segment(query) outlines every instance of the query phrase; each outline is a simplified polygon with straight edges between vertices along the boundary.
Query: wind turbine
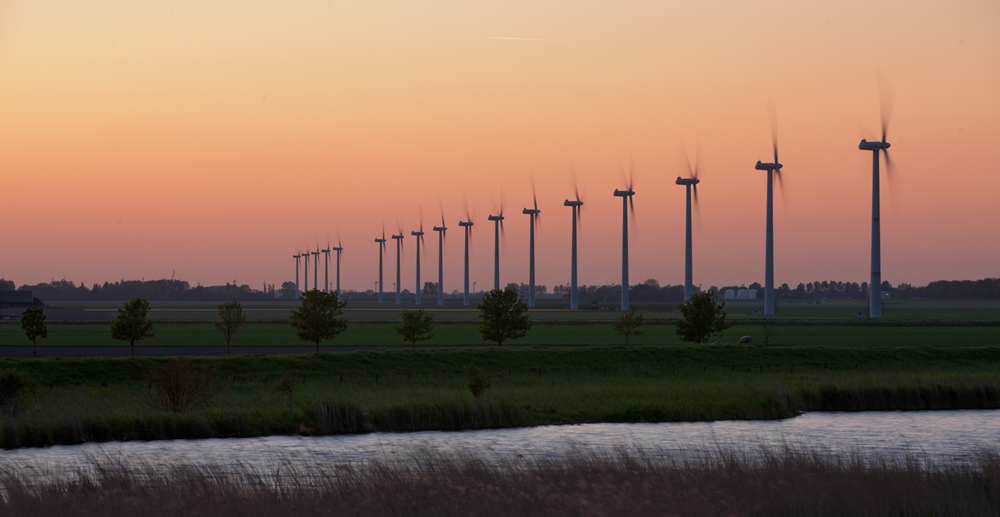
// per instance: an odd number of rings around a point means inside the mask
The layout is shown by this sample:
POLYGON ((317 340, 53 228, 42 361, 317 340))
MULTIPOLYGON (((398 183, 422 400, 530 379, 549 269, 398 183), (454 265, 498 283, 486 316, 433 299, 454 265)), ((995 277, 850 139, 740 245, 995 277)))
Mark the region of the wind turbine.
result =
POLYGON ((416 306, 421 304, 421 291, 420 274, 421 270, 420 255, 420 245, 424 239, 424 234, 422 224, 422 217, 419 231, 412 231, 410 235, 416 237, 416 281, 415 302, 416 306))
POLYGON ((503 205, 501 201, 501 205, 499 211, 499 215, 489 215, 487 220, 495 222, 495 239, 494 290, 500 290, 500 258, 499 253, 500 239, 500 235, 503 231, 503 222, 504 218, 503 213, 503 205))
POLYGON ((630 171, 625 190, 614 190, 614 196, 623 198, 623 228, 622 251, 622 292, 621 296, 622 300, 620 309, 624 311, 629 309, 628 249, 628 214, 631 210, 634 219, 634 205, 632 199, 635 193, 633 189, 634 168, 630 157, 630 171))
POLYGON ((871 274, 869 290, 870 308, 869 318, 881 318, 881 268, 880 245, 880 209, 879 152, 884 153, 888 173, 887 178, 891 178, 892 167, 887 150, 891 146, 886 140, 888 122, 892 111, 892 104, 888 85, 880 78, 879 84, 882 131, 881 141, 872 142, 862 139, 859 145, 859 149, 873 152, 872 200, 871 266, 871 274))
POLYGON ((308 290, 308 271, 309 257, 310 253, 307 247, 306 252, 302 254, 304 261, 304 287, 307 292, 308 290))
POLYGON ((530 230, 529 253, 529 281, 528 308, 535 308, 535 228, 539 221, 539 217, 540 211, 537 207, 537 198, 535 191, 534 184, 532 184, 532 189, 534 205, 533 209, 524 208, 522 212, 524 214, 530 215, 530 230))
POLYGON ((299 269, 300 263, 301 253, 298 253, 292 257, 295 259, 296 265, 296 297, 298 297, 301 292, 299 282, 299 269))
POLYGON ((318 290, 318 257, 320 254, 318 243, 317 245, 316 251, 310 252, 314 257, 313 261, 314 265, 314 286, 313 290, 318 290))
POLYGON ((379 269, 378 292, 378 303, 381 304, 384 302, 383 293, 383 257, 386 245, 385 246, 386 240, 384 236, 384 230, 383 228, 382 238, 375 238, 375 242, 379 244, 379 269))
POLYGON ((697 164, 692 168, 688 160, 685 151, 685 163, 689 170, 689 177, 685 178, 677 177, 675 184, 686 186, 686 208, 685 261, 685 300, 689 299, 694 293, 692 265, 693 261, 692 254, 692 190, 693 192, 694 205, 697 210, 698 203, 697 186, 699 182, 697 164))
POLYGON ((324 292, 329 293, 329 266, 331 247, 330 249, 329 239, 328 242, 327 249, 320 250, 324 255, 325 273, 324 277, 325 279, 324 288, 324 292))
POLYGON ((774 155, 774 163, 762 163, 759 159, 755 166, 756 170, 768 171, 767 178, 766 223, 765 279, 765 300, 764 315, 774 315, 774 283, 773 260, 773 178, 777 177, 780 188, 781 185, 781 170, 783 166, 778 159, 777 138, 775 117, 772 110, 771 123, 772 140, 774 155))
POLYGON ((338 236, 338 246, 330 249, 337 252, 336 273, 336 291, 339 297, 340 293, 340 271, 341 255, 343 248, 338 236))
POLYGON ((392 239, 396 240, 397 244, 397 261, 396 274, 395 291, 396 289, 395 298, 397 305, 401 304, 401 260, 402 240, 404 236, 401 229, 399 229, 400 234, 391 236, 392 239))
POLYGON ((580 220, 583 202, 580 199, 579 192, 574 177, 574 187, 575 201, 565 200, 564 205, 572 208, 572 232, 571 255, 571 271, 570 294, 570 309, 574 310, 578 309, 578 269, 577 262, 578 254, 577 250, 578 236, 578 223, 580 220))
POLYGON ((470 305, 469 285, 469 250, 470 240, 473 223, 470 216, 467 213, 467 221, 460 221, 459 225, 465 229, 465 256, 464 283, 464 296, 463 303, 466 307, 470 305))
POLYGON ((445 220, 442 209, 442 221, 441 226, 437 226, 433 227, 433 231, 439 232, 439 266, 438 270, 439 276, 438 289, 438 305, 443 307, 444 303, 443 274, 443 245, 447 228, 445 226, 445 220))

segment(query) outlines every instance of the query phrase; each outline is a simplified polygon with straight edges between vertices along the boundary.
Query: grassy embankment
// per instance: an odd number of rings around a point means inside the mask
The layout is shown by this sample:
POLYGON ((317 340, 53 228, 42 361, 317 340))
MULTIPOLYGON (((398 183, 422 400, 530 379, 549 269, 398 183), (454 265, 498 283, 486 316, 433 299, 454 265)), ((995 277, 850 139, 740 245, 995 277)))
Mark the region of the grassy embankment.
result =
MULTIPOLYGON (((775 335, 770 344, 781 346, 922 346, 944 345, 977 346, 1000 344, 1000 324, 983 322, 907 322, 801 321, 775 320, 775 335)), ((538 345, 542 346, 623 344, 625 339, 614 334, 608 322, 561 323, 543 320, 536 323, 526 337, 507 343, 513 345, 538 345)), ((224 346, 222 335, 207 322, 157 322, 154 327, 156 337, 138 342, 136 346, 224 346)), ((108 323, 50 323, 48 337, 39 341, 39 346, 117 346, 128 347, 128 343, 111 339, 108 323)), ((392 328, 393 323, 375 322, 350 322, 347 330, 334 340, 325 342, 322 346, 401 346, 406 344, 392 328)), ((251 322, 233 339, 232 346, 311 346, 295 338, 293 329, 286 323, 251 322)), ((433 339, 419 343, 418 347, 469 345, 490 345, 481 339, 475 324, 466 322, 436 324, 433 339)), ((630 339, 630 345, 684 345, 676 337, 672 323, 646 324, 644 335, 630 339)), ((710 340, 723 344, 735 344, 742 335, 752 335, 755 343, 763 343, 763 325, 757 320, 744 320, 710 340)), ((0 324, 0 345, 31 347, 17 323, 0 324)))
POLYGON ((39 381, 35 407, 15 417, 0 417, 0 445, 11 447, 128 439, 151 439, 479 428, 601 421, 663 421, 783 418, 804 410, 842 410, 1000 408, 1000 347, 942 347, 664 347, 590 347, 574 349, 511 349, 491 347, 459 349, 378 351, 279 356, 243 355, 195 359, 218 370, 219 390, 206 405, 178 413, 153 409, 144 403, 144 372, 169 360, 156 358, 0 360, 0 368, 17 367, 39 381), (472 361, 494 376, 493 386, 482 399, 473 399, 465 388, 462 367, 472 361), (271 393, 278 376, 293 371, 300 386, 291 398, 271 393), (108 389, 97 385, 107 379, 108 389))

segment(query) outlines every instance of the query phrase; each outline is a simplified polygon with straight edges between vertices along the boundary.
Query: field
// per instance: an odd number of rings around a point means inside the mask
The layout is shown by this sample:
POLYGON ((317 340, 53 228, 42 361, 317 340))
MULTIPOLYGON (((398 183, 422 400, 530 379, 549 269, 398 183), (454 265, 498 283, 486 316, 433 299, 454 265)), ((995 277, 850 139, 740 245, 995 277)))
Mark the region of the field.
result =
POLYGON ((128 439, 198 438, 279 434, 316 434, 482 428, 599 421, 660 421, 785 418, 804 410, 918 409, 1000 408, 1000 347, 942 347, 798 347, 668 346, 500 349, 496 347, 371 351, 279 356, 240 355, 198 359, 194 363, 209 365, 217 374, 213 395, 205 405, 173 413, 145 403, 153 391, 143 374, 169 360, 160 358, 0 360, 0 367, 23 370, 38 381, 34 406, 16 416, 0 417, 0 444, 13 447, 128 439), (470 396, 462 367, 473 362, 492 377, 492 386, 481 399, 470 396), (274 388, 282 374, 296 384, 292 395, 275 393, 274 388))

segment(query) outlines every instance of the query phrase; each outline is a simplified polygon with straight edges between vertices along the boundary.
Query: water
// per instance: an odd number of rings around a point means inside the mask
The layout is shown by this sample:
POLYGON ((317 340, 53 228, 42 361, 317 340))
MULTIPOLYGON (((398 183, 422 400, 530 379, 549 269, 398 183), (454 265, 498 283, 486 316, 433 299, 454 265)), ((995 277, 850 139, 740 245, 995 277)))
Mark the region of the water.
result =
POLYGON ((972 461, 984 449, 1000 450, 1000 410, 967 410, 959 411, 811 413, 780 421, 729 421, 678 423, 609 423, 450 432, 381 433, 315 437, 292 436, 139 442, 115 442, 0 451, 0 464, 28 468, 42 476, 90 469, 94 458, 120 460, 157 467, 188 466, 250 467, 267 471, 285 465, 306 469, 314 465, 361 464, 373 460, 392 462, 408 460, 417 448, 448 455, 464 454, 494 461, 499 458, 543 458, 556 459, 575 452, 597 452, 620 448, 656 455, 687 456, 711 455, 722 447, 749 452, 786 447, 817 450, 825 454, 858 454, 873 458, 912 458, 939 463, 972 461))

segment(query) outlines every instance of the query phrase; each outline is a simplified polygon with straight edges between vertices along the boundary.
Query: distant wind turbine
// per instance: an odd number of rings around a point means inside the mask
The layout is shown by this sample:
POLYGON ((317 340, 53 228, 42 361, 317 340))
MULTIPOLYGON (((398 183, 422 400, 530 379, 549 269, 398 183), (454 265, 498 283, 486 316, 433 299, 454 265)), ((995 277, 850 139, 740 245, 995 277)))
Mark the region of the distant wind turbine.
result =
POLYGON ((320 250, 324 255, 324 261, 325 271, 324 280, 325 278, 324 287, 324 292, 329 293, 329 270, 330 254, 331 250, 329 240, 328 238, 328 244, 326 249, 320 250))
POLYGON ((880 203, 879 152, 884 153, 887 169, 887 179, 891 180, 893 168, 891 164, 887 150, 890 146, 886 139, 888 125, 892 112, 892 98, 888 83, 880 77, 879 85, 882 132, 881 141, 872 142, 862 139, 859 145, 859 149, 873 152, 872 185, 872 220, 871 243, 871 273, 869 290, 870 306, 869 318, 881 318, 881 295, 880 216, 880 203))
POLYGON ((685 163, 688 167, 689 177, 685 178, 677 177, 675 184, 686 186, 686 215, 685 238, 685 300, 689 299, 694 293, 693 277, 692 238, 692 190, 695 209, 697 210, 698 202, 697 185, 701 182, 698 178, 697 162, 693 168, 688 161, 685 151, 685 163))
POLYGON ((471 220, 471 216, 467 215, 467 221, 459 221, 459 225, 465 229, 465 249, 464 256, 465 260, 464 275, 464 294, 463 305, 468 306, 470 305, 469 283, 469 250, 472 227, 474 223, 471 220))
POLYGON ((439 232, 439 264, 438 271, 439 275, 438 288, 438 305, 443 307, 444 303, 443 272, 443 246, 445 238, 446 230, 444 215, 442 210, 442 219, 441 226, 437 226, 433 227, 433 231, 439 232))
POLYGON ((395 302, 397 305, 401 304, 401 263, 402 241, 404 236, 400 227, 398 236, 395 234, 390 237, 395 240, 396 240, 397 244, 396 278, 395 287, 396 292, 395 295, 395 302))
POLYGON ((495 251, 494 274, 494 290, 500 290, 500 255, 499 251, 500 243, 500 236, 503 231, 503 222, 504 218, 503 213, 503 205, 501 201, 501 205, 499 209, 499 215, 489 215, 487 220, 495 222, 495 251))
POLYGON ((320 255, 319 246, 317 242, 317 250, 310 253, 314 256, 313 262, 314 264, 314 285, 313 290, 318 290, 318 256, 320 255))
POLYGON ((629 283, 628 236, 628 215, 631 210, 634 220, 634 206, 632 198, 635 194, 633 189, 634 183, 634 167, 630 156, 630 171, 625 190, 614 190, 614 196, 623 198, 623 222, 622 255, 622 270, 621 303, 620 309, 624 311, 629 309, 629 283))
POLYGON ((758 160, 755 166, 756 170, 767 171, 766 230, 765 273, 765 298, 764 315, 774 315, 774 275, 773 252, 773 178, 777 177, 780 188, 781 185, 781 170, 783 166, 778 159, 777 136, 776 120, 772 109, 771 114, 771 127, 774 156, 774 163, 763 163, 758 160))
POLYGON ((304 265, 304 288, 307 292, 309 290, 308 285, 308 272, 309 258, 310 252, 307 246, 307 250, 303 253, 304 265))
POLYGON ((574 175, 573 183, 575 200, 564 200, 564 206, 572 207, 572 229, 571 252, 571 271, 570 294, 570 309, 574 310, 578 309, 578 224, 580 221, 583 203, 580 199, 579 192, 574 175))
POLYGON ((412 231, 410 234, 416 238, 416 281, 415 302, 416 306, 421 304, 421 295, 422 291, 421 286, 421 280, 420 276, 421 270, 420 247, 421 243, 424 242, 424 235, 422 223, 422 217, 421 219, 419 231, 412 231))
POLYGON ((336 291, 339 296, 340 294, 340 276, 341 254, 343 249, 339 236, 338 238, 338 246, 330 249, 337 252, 336 271, 336 291))
POLYGON ((536 226, 539 222, 539 217, 540 211, 537 206, 537 197, 535 191, 534 183, 532 180, 532 189, 534 208, 532 209, 524 208, 522 212, 524 214, 530 215, 530 229, 529 252, 529 281, 528 304, 528 308, 535 308, 536 305, 535 300, 536 295, 535 290, 535 232, 536 226))
POLYGON ((383 258, 386 240, 384 235, 384 228, 383 230, 382 237, 374 239, 379 247, 379 268, 378 291, 378 303, 382 305, 384 301, 383 294, 383 258))
POLYGON ((301 257, 301 253, 297 253, 296 255, 292 255, 296 263, 296 273, 295 277, 296 291, 296 297, 298 297, 301 292, 299 281, 300 274, 299 273, 300 261, 301 257))

